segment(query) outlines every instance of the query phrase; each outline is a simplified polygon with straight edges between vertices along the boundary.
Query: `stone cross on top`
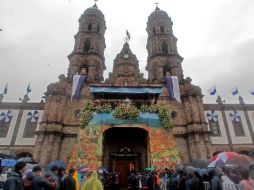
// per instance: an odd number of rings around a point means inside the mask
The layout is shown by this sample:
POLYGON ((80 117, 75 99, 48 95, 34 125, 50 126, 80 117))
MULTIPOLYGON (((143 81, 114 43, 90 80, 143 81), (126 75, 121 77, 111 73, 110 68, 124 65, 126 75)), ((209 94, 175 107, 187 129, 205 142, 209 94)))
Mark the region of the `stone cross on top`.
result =
POLYGON ((98 0, 93 0, 95 1, 95 6, 98 0))

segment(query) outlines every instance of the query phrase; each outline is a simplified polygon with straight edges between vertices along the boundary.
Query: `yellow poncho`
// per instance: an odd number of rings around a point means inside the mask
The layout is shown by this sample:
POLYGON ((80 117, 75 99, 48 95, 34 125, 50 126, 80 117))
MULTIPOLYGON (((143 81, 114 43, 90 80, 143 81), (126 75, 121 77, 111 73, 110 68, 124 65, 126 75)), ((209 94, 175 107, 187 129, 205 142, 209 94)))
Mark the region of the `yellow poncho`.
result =
POLYGON ((78 174, 77 170, 76 170, 73 175, 74 181, 75 179, 76 186, 76 190, 79 190, 79 183, 78 178, 78 174))
POLYGON ((84 184, 81 189, 82 190, 103 190, 103 187, 101 182, 98 178, 97 172, 93 171, 92 176, 91 174, 91 178, 88 179, 84 184))

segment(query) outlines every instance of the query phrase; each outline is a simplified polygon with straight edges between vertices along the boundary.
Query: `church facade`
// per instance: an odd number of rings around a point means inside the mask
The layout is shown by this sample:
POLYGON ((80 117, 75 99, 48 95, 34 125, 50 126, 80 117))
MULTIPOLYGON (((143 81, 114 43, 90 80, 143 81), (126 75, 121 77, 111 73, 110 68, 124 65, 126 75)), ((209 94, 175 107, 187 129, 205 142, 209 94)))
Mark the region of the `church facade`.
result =
POLYGON ((43 164, 47 163, 53 160, 77 161, 90 167, 103 165, 114 170, 127 170, 133 167, 139 169, 154 166, 168 166, 173 162, 186 164, 194 160, 210 158, 214 152, 224 150, 248 152, 253 149, 254 137, 254 105, 247 105, 242 102, 236 105, 226 104, 219 100, 216 104, 204 104, 202 100, 203 95, 200 87, 194 85, 189 77, 185 78, 183 73, 182 64, 183 59, 177 51, 177 39, 173 33, 172 27, 173 23, 168 14, 158 8, 149 15, 146 29, 148 35, 146 48, 148 53, 146 69, 148 73, 148 79, 145 79, 139 69, 138 59, 132 51, 127 41, 123 44, 123 48, 117 55, 113 64, 113 70, 104 81, 103 73, 106 68, 104 53, 106 47, 105 40, 106 22, 103 14, 96 5, 85 10, 79 20, 79 29, 75 37, 75 43, 73 51, 69 56, 69 66, 67 76, 59 75, 59 81, 51 84, 47 87, 45 103, 29 103, 25 101, 17 103, 0 102, 1 122, 0 149, 13 151, 17 154, 28 153, 32 155, 43 164), (161 123, 155 125, 152 120, 156 115, 147 113, 142 115, 142 121, 120 122, 112 119, 113 115, 103 116, 94 114, 91 123, 84 129, 80 130, 79 123, 80 112, 88 102, 94 105, 110 104, 113 108, 119 104, 126 104, 126 101, 139 108, 143 105, 163 105, 171 114, 173 121, 173 126, 171 130, 165 129, 161 123), (73 76, 85 68, 86 70, 87 78, 81 92, 80 100, 72 98, 73 76), (165 81, 166 72, 179 79, 180 101, 171 100, 165 81))

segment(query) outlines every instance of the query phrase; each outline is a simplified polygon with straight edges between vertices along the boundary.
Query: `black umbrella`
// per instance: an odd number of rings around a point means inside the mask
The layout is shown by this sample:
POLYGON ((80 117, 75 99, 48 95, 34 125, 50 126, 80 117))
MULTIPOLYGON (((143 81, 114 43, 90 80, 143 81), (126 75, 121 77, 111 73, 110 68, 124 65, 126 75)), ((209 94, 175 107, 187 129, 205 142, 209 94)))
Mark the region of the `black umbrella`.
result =
POLYGON ((36 160, 31 157, 22 157, 24 158, 20 158, 17 160, 18 162, 21 161, 26 163, 35 164, 38 162, 34 161, 36 160))
POLYGON ((197 160, 193 160, 189 165, 194 167, 197 168, 206 168, 207 166, 211 161, 208 159, 199 159, 197 160))
POLYGON ((7 149, 3 150, 0 150, 0 158, 5 159, 16 159, 16 157, 14 153, 9 150, 5 150, 7 149))

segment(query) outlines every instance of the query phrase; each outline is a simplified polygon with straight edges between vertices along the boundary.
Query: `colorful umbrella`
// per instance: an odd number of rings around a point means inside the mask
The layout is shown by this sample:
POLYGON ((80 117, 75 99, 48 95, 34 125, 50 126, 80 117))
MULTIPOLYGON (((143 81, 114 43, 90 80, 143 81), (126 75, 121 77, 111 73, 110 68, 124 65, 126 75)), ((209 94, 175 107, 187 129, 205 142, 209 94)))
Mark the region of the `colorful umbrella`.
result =
POLYGON ((221 159, 217 159, 219 160, 215 160, 210 163, 209 163, 208 167, 212 168, 217 167, 221 167, 225 166, 225 162, 221 159))
POLYGON ((243 167, 247 169, 250 169, 248 168, 252 165, 254 165, 254 159, 251 157, 246 155, 238 154, 228 159, 227 160, 225 163, 226 166, 239 166, 243 167))
POLYGON ((222 152, 216 155, 212 158, 212 161, 221 159, 222 160, 225 162, 227 159, 232 157, 236 155, 236 153, 234 152, 222 152))
POLYGON ((212 158, 212 162, 209 163, 208 167, 221 167, 225 166, 225 162, 230 158, 231 158, 236 155, 238 155, 234 152, 222 152, 216 155, 212 158))

